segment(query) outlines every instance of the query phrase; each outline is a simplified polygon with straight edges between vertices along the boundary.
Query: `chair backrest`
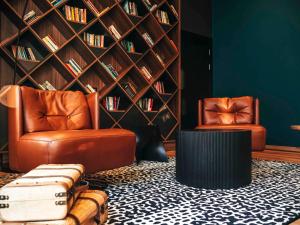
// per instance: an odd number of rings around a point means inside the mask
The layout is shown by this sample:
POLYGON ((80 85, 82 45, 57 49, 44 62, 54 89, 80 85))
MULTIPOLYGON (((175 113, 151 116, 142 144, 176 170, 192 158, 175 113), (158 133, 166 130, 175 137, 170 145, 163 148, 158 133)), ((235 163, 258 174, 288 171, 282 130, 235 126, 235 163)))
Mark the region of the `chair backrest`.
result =
POLYGON ((88 102, 84 94, 79 91, 47 91, 39 90, 23 86, 21 88, 21 92, 23 107, 24 131, 25 133, 32 132, 46 131, 63 130, 69 130, 90 129, 92 128, 91 119, 88 102))
POLYGON ((231 98, 224 97, 226 98, 207 98, 203 100, 203 102, 199 101, 199 125, 203 124, 206 125, 219 125, 242 124, 250 124, 259 123, 258 118, 258 100, 254 101, 253 97, 249 96, 245 96, 241 97, 231 98))

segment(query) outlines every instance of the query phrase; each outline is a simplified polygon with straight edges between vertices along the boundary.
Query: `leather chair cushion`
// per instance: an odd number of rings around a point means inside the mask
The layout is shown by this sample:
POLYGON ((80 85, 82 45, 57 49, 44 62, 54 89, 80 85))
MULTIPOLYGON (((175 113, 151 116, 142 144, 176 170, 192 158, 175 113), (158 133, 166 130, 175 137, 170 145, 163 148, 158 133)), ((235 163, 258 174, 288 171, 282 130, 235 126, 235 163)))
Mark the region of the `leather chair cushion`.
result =
POLYGON ((251 130, 252 136, 252 149, 254 150, 258 150, 260 151, 265 149, 266 134, 266 130, 263 126, 259 125, 251 124, 243 124, 239 125, 204 125, 196 127, 196 129, 217 129, 215 130, 222 129, 240 129, 251 130))
POLYGON ((78 91, 75 92, 71 91, 48 91, 38 90, 31 88, 23 86, 21 89, 23 105, 24 115, 24 129, 26 133, 29 132, 50 131, 59 130, 72 130, 87 129, 91 128, 91 121, 89 109, 87 101, 83 93, 78 91))
POLYGON ((116 168, 127 165, 129 165, 133 162, 136 143, 136 138, 134 133, 130 131, 122 129, 102 129, 98 130, 74 130, 52 131, 28 133, 21 137, 19 143, 19 148, 23 148, 19 153, 19 157, 23 159, 21 171, 27 171, 43 163, 81 163, 86 167, 86 171, 89 173, 116 168))
POLYGON ((220 124, 220 125, 224 124, 228 125, 229 124, 249 124, 253 123, 254 116, 253 103, 253 97, 247 96, 242 97, 232 98, 208 98, 204 99, 203 107, 204 111, 204 124, 212 125, 215 124, 220 124))

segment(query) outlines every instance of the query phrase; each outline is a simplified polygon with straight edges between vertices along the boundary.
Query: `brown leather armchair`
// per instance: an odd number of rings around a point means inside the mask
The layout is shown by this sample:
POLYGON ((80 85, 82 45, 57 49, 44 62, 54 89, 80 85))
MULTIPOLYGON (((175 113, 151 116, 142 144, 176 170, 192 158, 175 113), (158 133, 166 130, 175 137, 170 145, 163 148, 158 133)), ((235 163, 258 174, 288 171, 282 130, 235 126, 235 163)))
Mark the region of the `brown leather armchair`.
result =
POLYGON ((14 86, 12 93, 16 107, 9 107, 9 165, 12 170, 20 172, 27 172, 38 165, 48 163, 80 163, 84 165, 88 173, 111 169, 131 164, 134 160, 136 140, 135 134, 127 130, 121 129, 99 129, 99 110, 98 95, 95 93, 85 96, 81 92, 63 91, 46 91, 38 90, 27 87, 14 86))
POLYGON ((252 134, 252 150, 264 150, 266 141, 266 130, 263 126, 259 125, 259 100, 249 96, 243 96, 245 97, 229 98, 208 98, 198 101, 198 125, 195 129, 244 129, 251 130, 252 134))

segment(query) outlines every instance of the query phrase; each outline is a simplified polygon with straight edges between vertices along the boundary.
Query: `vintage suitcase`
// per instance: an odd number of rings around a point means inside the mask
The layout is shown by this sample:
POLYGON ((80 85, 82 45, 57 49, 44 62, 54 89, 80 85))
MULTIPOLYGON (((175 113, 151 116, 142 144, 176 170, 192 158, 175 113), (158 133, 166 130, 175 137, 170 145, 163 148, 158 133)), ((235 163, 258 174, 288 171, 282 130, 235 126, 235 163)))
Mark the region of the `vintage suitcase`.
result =
POLYGON ((5 221, 28 221, 51 220, 57 220, 65 218, 75 199, 74 200, 77 185, 81 179, 84 172, 84 167, 79 164, 48 164, 39 166, 16 180, 4 186, 0 190, 0 220, 5 221))
POLYGON ((2 225, 98 225, 103 224, 107 221, 108 213, 108 209, 107 204, 108 198, 105 192, 96 190, 88 190, 80 193, 71 210, 67 216, 64 220, 48 221, 24 222, 3 222, 2 225))

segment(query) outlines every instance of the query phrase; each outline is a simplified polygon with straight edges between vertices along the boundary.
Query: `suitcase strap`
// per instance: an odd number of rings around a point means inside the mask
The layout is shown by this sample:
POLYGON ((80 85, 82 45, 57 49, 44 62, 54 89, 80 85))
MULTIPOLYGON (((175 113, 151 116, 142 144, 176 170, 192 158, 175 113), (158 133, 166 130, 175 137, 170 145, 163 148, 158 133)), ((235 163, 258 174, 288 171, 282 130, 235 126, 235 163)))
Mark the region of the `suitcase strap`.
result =
POLYGON ((19 179, 32 179, 47 178, 66 178, 70 180, 71 180, 72 184, 72 186, 74 185, 75 181, 72 177, 65 175, 47 175, 43 176, 24 176, 19 179))
POLYGON ((87 200, 91 201, 95 203, 97 207, 97 213, 94 218, 95 222, 99 225, 101 225, 101 222, 99 218, 100 218, 102 212, 103 214, 105 210, 105 208, 99 206, 101 205, 94 199, 89 197, 78 197, 78 199, 87 200))
POLYGON ((52 167, 50 168, 35 168, 35 170, 74 170, 78 172, 79 172, 80 176, 83 174, 81 170, 77 168, 71 167, 52 167))

